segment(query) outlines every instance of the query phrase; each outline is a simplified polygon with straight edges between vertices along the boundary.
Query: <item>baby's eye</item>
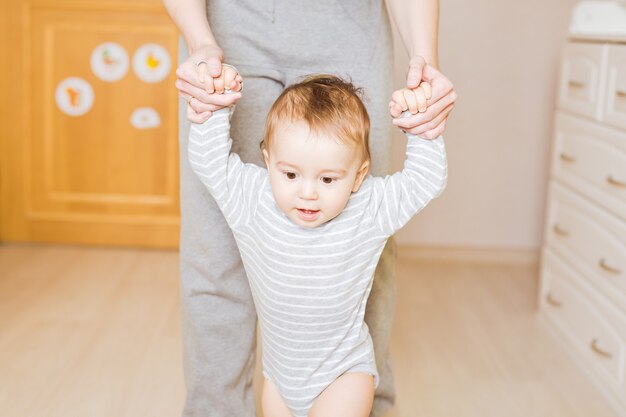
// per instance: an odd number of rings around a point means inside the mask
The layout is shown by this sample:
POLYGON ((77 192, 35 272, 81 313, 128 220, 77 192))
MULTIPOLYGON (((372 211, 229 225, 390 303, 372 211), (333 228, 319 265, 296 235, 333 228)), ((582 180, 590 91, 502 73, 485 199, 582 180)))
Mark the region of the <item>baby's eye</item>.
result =
POLYGON ((293 172, 284 172, 284 173, 287 178, 288 179, 292 180, 296 178, 296 174, 293 172))
POLYGON ((335 178, 329 177, 322 177, 322 179, 323 183, 327 184, 331 184, 334 180, 335 182, 335 178))

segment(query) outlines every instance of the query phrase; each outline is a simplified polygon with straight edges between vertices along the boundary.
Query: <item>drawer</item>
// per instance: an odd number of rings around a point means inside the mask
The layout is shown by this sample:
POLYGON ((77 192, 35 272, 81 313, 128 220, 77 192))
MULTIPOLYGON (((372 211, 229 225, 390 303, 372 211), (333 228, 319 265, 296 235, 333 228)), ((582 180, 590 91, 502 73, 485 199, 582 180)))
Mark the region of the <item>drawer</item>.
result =
POLYGON ((550 187, 545 239, 548 245, 563 255, 580 269, 591 284, 598 288, 618 306, 626 312, 626 221, 620 220, 605 210, 600 208, 555 182, 551 182, 550 187))
POLYGON ((608 209, 622 219, 626 219, 626 131, 609 128, 558 112, 556 117, 554 142, 552 154, 552 175, 556 178, 608 209))
POLYGON ((563 47, 558 102, 558 106, 562 109, 597 120, 601 120, 602 111, 601 106, 604 93, 606 61, 608 45, 593 43, 568 43, 563 47))
POLYGON ((604 121, 606 123, 626 130, 626 45, 610 45, 609 48, 607 68, 606 99, 604 121))
POLYGON ((544 249, 542 257, 542 284, 540 305, 542 310, 561 332, 566 341, 566 348, 582 360, 580 365, 596 374, 605 386, 615 393, 624 390, 626 343, 626 317, 610 305, 610 303, 596 293, 581 280, 579 275, 550 249, 544 249))

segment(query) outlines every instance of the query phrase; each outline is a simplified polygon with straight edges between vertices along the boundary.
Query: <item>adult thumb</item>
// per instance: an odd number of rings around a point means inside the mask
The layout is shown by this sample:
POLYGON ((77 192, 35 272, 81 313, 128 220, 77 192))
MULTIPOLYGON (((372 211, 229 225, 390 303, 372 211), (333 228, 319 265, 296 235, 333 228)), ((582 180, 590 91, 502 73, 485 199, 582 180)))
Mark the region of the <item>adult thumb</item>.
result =
POLYGON ((217 57, 213 56, 208 58, 207 64, 209 72, 209 73, 213 78, 218 77, 221 75, 222 69, 222 64, 221 60, 217 57))
POLYGON ((418 56, 411 59, 409 65, 409 70, 408 68, 406 87, 412 89, 418 87, 421 82, 423 77, 423 73, 425 65, 425 61, 423 57, 418 56))
POLYGON ((423 70, 423 79, 428 82, 431 82, 440 75, 440 72, 434 67, 430 65, 426 65, 423 70))

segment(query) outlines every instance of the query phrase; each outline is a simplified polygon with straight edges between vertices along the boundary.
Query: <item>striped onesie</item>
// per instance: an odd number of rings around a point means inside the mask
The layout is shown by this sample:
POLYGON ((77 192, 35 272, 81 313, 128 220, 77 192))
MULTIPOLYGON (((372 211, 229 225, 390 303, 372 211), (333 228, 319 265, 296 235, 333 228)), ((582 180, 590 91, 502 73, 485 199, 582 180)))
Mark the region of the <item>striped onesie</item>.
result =
POLYGON ((447 165, 443 137, 430 141, 408 134, 407 157, 403 170, 389 177, 366 177, 358 191, 352 194, 345 209, 334 219, 315 228, 304 228, 295 224, 276 206, 266 169, 253 164, 243 163, 237 155, 230 152, 232 141, 229 136, 229 108, 214 113, 205 124, 191 124, 188 149, 191 166, 217 202, 234 234, 249 281, 261 329, 263 356, 263 375, 274 383, 294 417, 306 417, 316 397, 333 381, 346 372, 363 372, 373 375, 377 388, 378 378, 372 342, 364 317, 366 305, 378 260, 388 237, 405 224, 432 199, 440 194, 445 187, 447 178, 447 165))

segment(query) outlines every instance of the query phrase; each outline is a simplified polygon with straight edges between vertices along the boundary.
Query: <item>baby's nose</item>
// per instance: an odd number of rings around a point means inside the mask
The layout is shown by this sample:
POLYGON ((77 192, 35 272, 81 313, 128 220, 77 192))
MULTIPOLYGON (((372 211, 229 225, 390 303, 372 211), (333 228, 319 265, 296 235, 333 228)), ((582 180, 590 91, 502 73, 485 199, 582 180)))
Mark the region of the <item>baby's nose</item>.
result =
POLYGON ((305 181, 302 186, 300 190, 300 198, 304 199, 305 200, 316 200, 318 197, 317 191, 315 185, 309 181, 305 181))

